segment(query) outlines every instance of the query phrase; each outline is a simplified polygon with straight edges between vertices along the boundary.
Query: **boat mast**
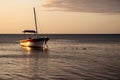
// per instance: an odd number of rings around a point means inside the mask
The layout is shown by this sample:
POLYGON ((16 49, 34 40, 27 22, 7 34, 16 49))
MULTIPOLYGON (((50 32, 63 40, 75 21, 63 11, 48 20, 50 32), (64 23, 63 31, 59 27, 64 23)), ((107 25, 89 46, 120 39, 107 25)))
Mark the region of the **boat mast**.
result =
POLYGON ((33 7, 34 15, 35 24, 36 34, 36 38, 38 38, 38 30, 37 25, 36 14, 35 7, 33 7))

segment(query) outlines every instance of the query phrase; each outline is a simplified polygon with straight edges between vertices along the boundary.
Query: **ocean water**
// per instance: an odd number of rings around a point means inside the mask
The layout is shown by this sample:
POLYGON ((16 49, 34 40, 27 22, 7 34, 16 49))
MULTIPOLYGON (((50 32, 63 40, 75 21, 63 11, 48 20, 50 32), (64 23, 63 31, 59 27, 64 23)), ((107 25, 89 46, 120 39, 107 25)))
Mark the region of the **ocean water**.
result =
POLYGON ((112 35, 100 35, 96 34, 92 35, 82 34, 68 34, 70 35, 65 34, 59 35, 52 34, 46 35, 51 38, 48 42, 48 49, 40 50, 42 49, 33 49, 22 47, 19 44, 19 40, 23 38, 28 37, 21 34, 1 34, 0 37, 0 80, 120 80, 120 35, 110 34, 112 35))

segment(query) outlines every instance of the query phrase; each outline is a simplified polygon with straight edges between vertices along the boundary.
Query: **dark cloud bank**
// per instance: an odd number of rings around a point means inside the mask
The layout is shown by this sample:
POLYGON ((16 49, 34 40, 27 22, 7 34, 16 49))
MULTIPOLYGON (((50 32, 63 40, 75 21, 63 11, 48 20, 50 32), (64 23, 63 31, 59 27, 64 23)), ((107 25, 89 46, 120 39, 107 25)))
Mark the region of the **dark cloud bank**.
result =
POLYGON ((120 0, 50 0, 50 3, 44 5, 44 7, 51 9, 53 9, 53 11, 55 7, 57 9, 54 10, 68 11, 77 12, 88 12, 103 13, 120 13, 120 0))

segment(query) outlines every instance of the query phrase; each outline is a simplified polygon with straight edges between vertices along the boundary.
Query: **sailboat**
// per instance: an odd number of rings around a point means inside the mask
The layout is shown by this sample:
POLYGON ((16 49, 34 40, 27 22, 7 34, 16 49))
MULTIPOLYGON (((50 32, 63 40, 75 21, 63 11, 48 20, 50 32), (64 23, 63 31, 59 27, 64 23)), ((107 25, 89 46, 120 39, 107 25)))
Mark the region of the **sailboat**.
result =
POLYGON ((38 37, 38 30, 37 25, 36 14, 35 7, 33 7, 34 14, 35 24, 35 30, 25 30, 22 32, 27 33, 33 33, 33 37, 29 37, 28 39, 24 39, 20 40, 20 45, 24 47, 37 47, 44 48, 45 44, 46 46, 49 39, 47 36, 46 36, 39 38, 38 37))

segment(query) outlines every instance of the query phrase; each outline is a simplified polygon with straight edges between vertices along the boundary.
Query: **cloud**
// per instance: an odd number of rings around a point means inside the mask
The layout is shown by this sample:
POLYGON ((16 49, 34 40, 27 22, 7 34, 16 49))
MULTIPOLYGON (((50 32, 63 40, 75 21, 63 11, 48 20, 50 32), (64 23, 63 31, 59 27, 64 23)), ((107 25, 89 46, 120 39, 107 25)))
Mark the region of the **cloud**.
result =
POLYGON ((47 9, 51 10, 64 11, 80 12, 88 12, 103 13, 120 13, 120 0, 45 0, 45 2, 43 6, 47 9))

